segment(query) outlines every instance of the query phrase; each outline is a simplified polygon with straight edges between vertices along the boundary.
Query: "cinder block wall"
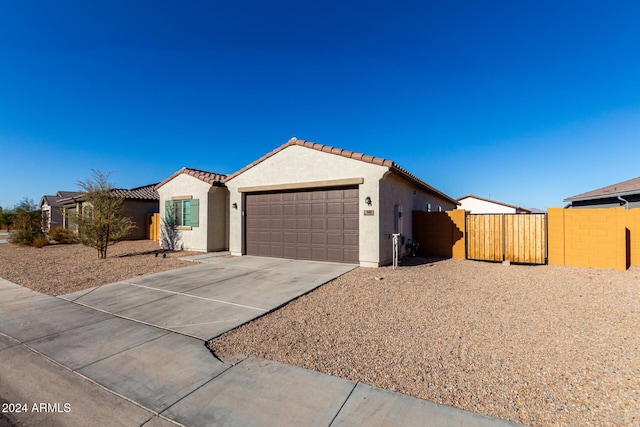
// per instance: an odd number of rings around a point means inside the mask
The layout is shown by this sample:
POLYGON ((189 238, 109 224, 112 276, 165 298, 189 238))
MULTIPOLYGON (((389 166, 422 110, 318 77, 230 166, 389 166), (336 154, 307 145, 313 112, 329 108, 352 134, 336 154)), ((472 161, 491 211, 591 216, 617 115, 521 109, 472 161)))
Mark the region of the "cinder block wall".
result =
POLYGON ((565 265, 594 268, 607 268, 624 270, 630 265, 640 265, 640 209, 625 210, 624 208, 594 209, 572 209, 550 208, 548 212, 548 259, 550 265, 565 265))
POLYGON ((453 210, 444 212, 433 212, 413 211, 413 235, 419 244, 419 248, 418 252, 424 255, 431 255, 464 259, 465 257, 465 241, 464 237, 465 223, 465 210, 453 210))

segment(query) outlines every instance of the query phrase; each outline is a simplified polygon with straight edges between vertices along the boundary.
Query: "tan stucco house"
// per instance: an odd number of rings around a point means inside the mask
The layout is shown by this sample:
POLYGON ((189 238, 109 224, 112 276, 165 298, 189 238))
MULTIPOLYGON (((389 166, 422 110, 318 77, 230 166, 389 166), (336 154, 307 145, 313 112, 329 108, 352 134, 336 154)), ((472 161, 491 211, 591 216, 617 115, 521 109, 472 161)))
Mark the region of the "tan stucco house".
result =
POLYGON ((161 221, 164 221, 167 215, 171 215, 177 227, 179 238, 178 246, 189 250, 202 251, 219 251, 228 249, 228 233, 229 193, 223 182, 227 175, 187 168, 182 168, 160 183, 155 188, 159 195, 161 221))
MULTIPOLYGON (((405 243, 412 237, 412 211, 432 209, 444 211, 455 209, 458 202, 396 165, 393 161, 293 138, 288 142, 226 178, 225 184, 229 192, 229 249, 233 255, 253 255, 357 263, 363 266, 377 267, 392 262, 392 233, 399 233, 405 236, 405 243)), ((405 245, 401 249, 401 254, 409 251, 405 245)))
POLYGON ((160 196, 161 216, 171 215, 179 223, 180 247, 191 250, 215 251, 228 249, 233 256, 249 255, 352 263, 373 267, 390 263, 392 259, 392 233, 402 234, 401 255, 408 252, 408 244, 412 236, 412 210, 455 210, 457 202, 397 165, 393 161, 293 138, 286 143, 231 175, 226 175, 184 167, 155 187, 160 196))

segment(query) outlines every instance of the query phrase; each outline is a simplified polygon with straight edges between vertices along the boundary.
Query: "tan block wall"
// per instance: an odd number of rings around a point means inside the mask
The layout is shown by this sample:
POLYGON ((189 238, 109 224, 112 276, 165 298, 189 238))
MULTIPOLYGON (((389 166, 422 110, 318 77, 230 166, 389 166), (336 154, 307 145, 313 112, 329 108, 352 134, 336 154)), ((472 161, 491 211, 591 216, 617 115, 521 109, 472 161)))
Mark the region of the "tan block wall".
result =
POLYGON ((465 240, 464 236, 465 224, 465 211, 461 210, 453 210, 445 212, 433 212, 413 211, 413 234, 419 245, 418 253, 425 255, 431 255, 464 259, 465 257, 465 240))
POLYGON ((548 256, 550 265, 566 265, 593 268, 607 268, 624 270, 630 265, 640 265, 640 209, 625 210, 624 208, 594 209, 573 209, 551 208, 549 212, 548 256))

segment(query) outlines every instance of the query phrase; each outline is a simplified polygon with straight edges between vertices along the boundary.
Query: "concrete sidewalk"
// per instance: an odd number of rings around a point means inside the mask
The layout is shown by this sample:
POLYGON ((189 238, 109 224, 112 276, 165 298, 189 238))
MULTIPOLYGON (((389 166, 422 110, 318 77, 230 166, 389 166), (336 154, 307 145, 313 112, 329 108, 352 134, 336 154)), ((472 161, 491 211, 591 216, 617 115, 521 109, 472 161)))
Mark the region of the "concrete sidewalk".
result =
POLYGON ((9 414, 12 420, 23 425, 101 425, 164 426, 176 423, 186 426, 217 425, 304 426, 417 425, 448 426, 510 426, 515 424, 375 388, 281 363, 257 358, 216 359, 201 340, 131 320, 125 319, 62 299, 43 295, 0 279, 0 398, 7 402, 27 404, 27 412, 9 414), (47 412, 33 411, 43 403, 47 412))

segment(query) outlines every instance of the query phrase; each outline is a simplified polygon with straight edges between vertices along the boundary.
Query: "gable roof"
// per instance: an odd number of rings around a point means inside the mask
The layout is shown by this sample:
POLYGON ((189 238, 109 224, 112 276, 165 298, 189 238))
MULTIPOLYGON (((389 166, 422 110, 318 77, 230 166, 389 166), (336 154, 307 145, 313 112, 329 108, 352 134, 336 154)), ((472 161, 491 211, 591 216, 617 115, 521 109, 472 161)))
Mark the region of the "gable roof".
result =
POLYGON ((455 199, 459 202, 464 199, 469 198, 473 198, 487 202, 496 204, 511 208, 525 212, 530 213, 531 213, 531 210, 523 208, 518 206, 505 203, 486 198, 480 197, 472 194, 468 194, 466 195, 461 197, 457 199, 455 199))
POLYGON ((52 207, 61 207, 60 201, 67 198, 78 197, 82 192, 72 191, 59 191, 54 195, 46 195, 42 196, 40 203, 41 208, 45 203, 52 207))
POLYGON ((614 184, 594 190, 566 198, 562 201, 576 201, 607 198, 640 193, 640 176, 629 180, 614 184))
POLYGON ((343 149, 321 144, 299 139, 294 137, 282 145, 253 162, 232 174, 226 177, 225 182, 241 174, 266 160, 281 151, 291 146, 298 146, 348 158, 373 164, 388 167, 391 172, 430 192, 434 193, 457 205, 459 204, 456 200, 436 189, 401 167, 391 160, 355 152, 343 149))
POLYGON ((179 170, 166 179, 154 186, 156 190, 167 183, 172 180, 176 177, 182 174, 186 174, 190 176, 194 177, 206 183, 213 185, 219 186, 223 186, 225 181, 228 176, 224 174, 183 167, 179 170))

